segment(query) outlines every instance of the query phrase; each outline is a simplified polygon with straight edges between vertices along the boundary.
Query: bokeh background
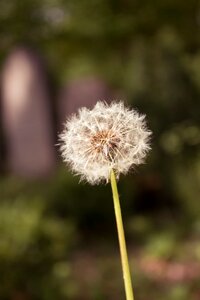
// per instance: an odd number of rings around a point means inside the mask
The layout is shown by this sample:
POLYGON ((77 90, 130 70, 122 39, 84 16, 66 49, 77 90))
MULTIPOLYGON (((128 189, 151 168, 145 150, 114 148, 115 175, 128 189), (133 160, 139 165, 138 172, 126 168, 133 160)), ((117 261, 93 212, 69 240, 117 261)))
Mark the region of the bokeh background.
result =
POLYGON ((125 299, 110 186, 90 186, 73 177, 61 161, 58 149, 58 134, 62 129, 64 120, 81 106, 92 107, 99 99, 108 101, 119 98, 147 115, 148 125, 153 132, 152 149, 145 165, 136 169, 134 173, 120 179, 119 186, 136 300, 173 300, 200 300, 200 87, 200 2, 196 0, 185 1, 177 0, 150 1, 128 0, 14 0, 10 1, 0 0, 0 7, 0 294, 0 300, 97 300, 101 299, 120 300, 125 299))

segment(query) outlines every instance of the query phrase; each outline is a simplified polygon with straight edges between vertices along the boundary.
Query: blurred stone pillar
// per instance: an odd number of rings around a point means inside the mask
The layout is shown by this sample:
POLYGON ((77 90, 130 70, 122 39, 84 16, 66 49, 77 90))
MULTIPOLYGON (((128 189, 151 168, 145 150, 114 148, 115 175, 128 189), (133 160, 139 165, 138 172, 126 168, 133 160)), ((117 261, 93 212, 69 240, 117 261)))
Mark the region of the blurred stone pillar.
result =
POLYGON ((2 109, 1 104, 1 97, 0 99, 0 172, 4 171, 3 170, 3 150, 4 140, 2 126, 2 114, 1 107, 2 109))
POLYGON ((70 82, 63 90, 60 97, 59 102, 59 126, 65 121, 67 116, 77 111, 77 109, 83 106, 90 108, 94 106, 96 102, 100 100, 104 101, 109 102, 113 99, 112 96, 111 91, 108 87, 105 82, 98 78, 94 77, 79 79, 70 82))
POLYGON ((1 84, 2 88, 2 109, 3 125, 6 141, 6 152, 8 168, 12 173, 26 177, 34 178, 48 175, 54 169, 56 161, 55 155, 53 133, 53 128, 48 87, 46 74, 42 63, 38 56, 33 52, 25 48, 20 48, 13 51, 8 57, 4 65, 1 84))

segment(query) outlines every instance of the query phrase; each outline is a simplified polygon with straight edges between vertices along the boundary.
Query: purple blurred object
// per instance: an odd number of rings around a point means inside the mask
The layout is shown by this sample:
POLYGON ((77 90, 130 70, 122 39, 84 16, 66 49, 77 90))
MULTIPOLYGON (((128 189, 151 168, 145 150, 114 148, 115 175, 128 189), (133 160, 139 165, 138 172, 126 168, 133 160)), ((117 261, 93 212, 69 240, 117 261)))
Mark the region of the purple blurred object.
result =
POLYGON ((59 125, 63 123, 70 114, 75 113, 77 109, 84 106, 90 108, 94 106, 96 102, 100 100, 108 102, 112 99, 111 91, 108 87, 105 82, 98 78, 94 77, 79 79, 70 82, 67 87, 64 88, 61 94, 59 101, 59 125))
POLYGON ((3 128, 5 133, 6 143, 6 153, 8 169, 11 173, 25 177, 34 178, 45 176, 51 173, 55 167, 56 162, 56 158, 54 146, 53 132, 49 93, 46 73, 43 65, 38 55, 26 48, 18 48, 11 53, 5 62, 2 74, 2 106, 3 128))

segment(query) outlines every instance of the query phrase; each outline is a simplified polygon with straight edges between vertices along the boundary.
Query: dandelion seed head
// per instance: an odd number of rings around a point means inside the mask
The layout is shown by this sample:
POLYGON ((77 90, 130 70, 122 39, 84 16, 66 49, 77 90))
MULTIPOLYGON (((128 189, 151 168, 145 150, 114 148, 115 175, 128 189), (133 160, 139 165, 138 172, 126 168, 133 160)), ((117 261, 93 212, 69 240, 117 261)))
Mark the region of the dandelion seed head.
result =
POLYGON ((118 178, 120 174, 125 174, 136 165, 143 163, 146 155, 150 148, 149 143, 149 139, 151 132, 147 129, 144 115, 140 115, 137 111, 128 108, 124 106, 123 102, 113 102, 109 105, 99 100, 92 110, 85 108, 79 109, 78 114, 73 116, 66 121, 64 130, 60 136, 61 144, 61 151, 63 159, 71 168, 75 174, 80 175, 82 180, 86 180, 92 184, 97 184, 101 182, 108 182, 111 169, 114 169, 118 178))

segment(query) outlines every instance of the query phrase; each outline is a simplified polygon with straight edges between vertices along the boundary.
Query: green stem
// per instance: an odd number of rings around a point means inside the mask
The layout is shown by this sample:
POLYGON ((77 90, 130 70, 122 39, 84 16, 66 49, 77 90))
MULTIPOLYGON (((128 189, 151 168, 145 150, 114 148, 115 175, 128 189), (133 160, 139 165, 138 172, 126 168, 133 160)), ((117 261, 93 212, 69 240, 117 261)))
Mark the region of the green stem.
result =
POLYGON ((131 277, 129 265, 125 238, 123 224, 121 212, 119 197, 116 180, 115 174, 113 170, 111 170, 110 178, 113 196, 115 214, 117 227, 119 243, 120 248, 121 260, 123 272, 124 283, 125 287, 126 299, 129 300, 134 300, 132 284, 131 279, 131 277))

